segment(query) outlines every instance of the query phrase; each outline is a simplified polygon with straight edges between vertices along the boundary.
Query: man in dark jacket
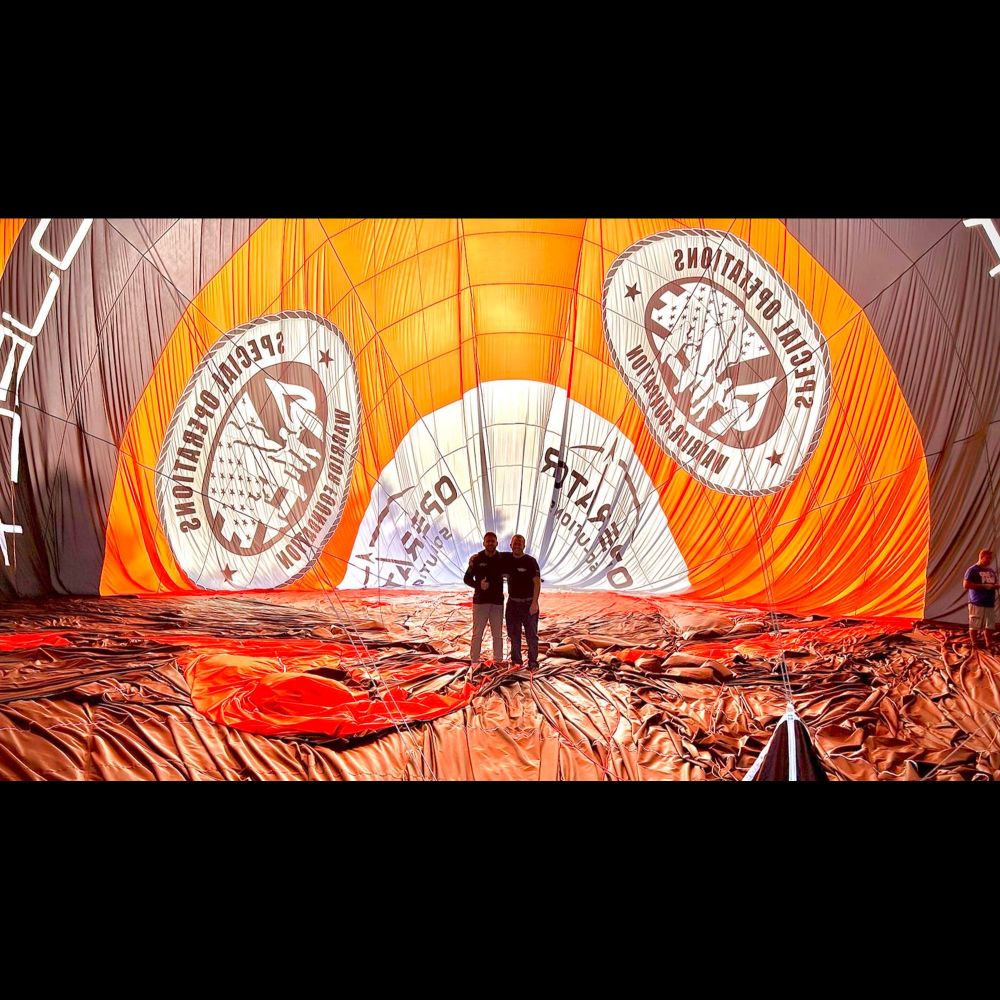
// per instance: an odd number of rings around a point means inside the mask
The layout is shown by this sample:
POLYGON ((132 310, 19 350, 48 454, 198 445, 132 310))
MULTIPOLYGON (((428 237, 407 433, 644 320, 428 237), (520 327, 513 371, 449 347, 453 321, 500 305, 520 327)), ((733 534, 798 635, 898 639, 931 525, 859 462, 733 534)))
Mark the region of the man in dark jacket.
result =
POLYGON ((499 663, 503 660, 502 624, 504 599, 503 588, 503 577, 507 558, 497 551, 498 540, 495 533, 487 532, 483 539, 483 550, 471 557, 464 579, 465 584, 474 588, 473 605, 473 629, 470 653, 471 666, 473 670, 478 666, 485 627, 489 623, 492 633, 494 662, 499 663))
POLYGON ((521 632, 523 628, 525 634, 529 669, 537 668, 538 641, 539 601, 541 582, 539 565, 534 558, 524 553, 525 539, 523 535, 514 535, 511 540, 511 555, 506 557, 505 570, 508 574, 508 599, 506 615, 507 631, 511 646, 511 664, 521 664, 521 632))

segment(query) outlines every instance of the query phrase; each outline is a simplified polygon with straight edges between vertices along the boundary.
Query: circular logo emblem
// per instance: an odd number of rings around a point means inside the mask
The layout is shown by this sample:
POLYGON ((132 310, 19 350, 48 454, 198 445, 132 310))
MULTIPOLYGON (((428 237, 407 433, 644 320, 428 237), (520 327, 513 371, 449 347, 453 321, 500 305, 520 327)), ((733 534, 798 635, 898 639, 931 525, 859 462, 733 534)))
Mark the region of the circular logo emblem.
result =
POLYGON ((173 414, 156 465, 156 492, 161 523, 177 563, 194 585, 206 589, 261 589, 277 587, 297 579, 313 565, 338 524, 346 501, 358 447, 360 394, 353 357, 340 331, 318 316, 301 310, 261 318, 221 337, 195 370, 173 414))
POLYGON ((633 244, 618 257, 607 274, 601 299, 604 330, 613 358, 658 444, 693 477, 719 492, 764 496, 790 484, 814 451, 821 435, 829 405, 830 367, 826 340, 801 301, 769 264, 741 240, 725 232, 690 229, 657 234, 633 244))

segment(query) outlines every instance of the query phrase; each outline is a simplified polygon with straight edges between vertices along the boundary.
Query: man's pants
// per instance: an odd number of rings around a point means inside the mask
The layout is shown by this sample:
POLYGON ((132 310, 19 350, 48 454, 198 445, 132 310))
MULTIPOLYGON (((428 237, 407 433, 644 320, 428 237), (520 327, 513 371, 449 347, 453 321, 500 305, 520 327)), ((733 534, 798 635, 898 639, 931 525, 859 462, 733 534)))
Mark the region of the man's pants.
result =
POLYGON ((502 628, 503 604, 473 604, 473 629, 470 653, 470 659, 473 663, 480 661, 481 645, 487 623, 490 625, 493 643, 494 662, 500 663, 503 659, 503 647, 502 628))
POLYGON ((968 605, 969 621, 970 630, 977 630, 984 631, 995 628, 996 620, 996 613, 997 609, 994 607, 985 607, 969 603, 968 605))
POLYGON ((511 663, 521 663, 521 631, 523 626, 527 645, 528 665, 532 668, 537 667, 538 641, 537 633, 539 617, 539 613, 529 614, 531 601, 508 600, 506 614, 506 621, 508 636, 511 646, 511 663))

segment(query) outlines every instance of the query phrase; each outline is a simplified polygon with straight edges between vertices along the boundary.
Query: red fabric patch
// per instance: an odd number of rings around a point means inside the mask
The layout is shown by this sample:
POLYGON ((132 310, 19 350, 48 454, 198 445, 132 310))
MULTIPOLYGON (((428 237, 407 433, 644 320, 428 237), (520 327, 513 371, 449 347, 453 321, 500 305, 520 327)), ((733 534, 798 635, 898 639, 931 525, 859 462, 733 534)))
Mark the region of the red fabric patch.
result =
POLYGON ((352 737, 396 729, 413 722, 435 719, 469 703, 479 686, 468 683, 448 692, 433 690, 434 686, 448 687, 465 665, 416 663, 396 666, 383 677, 374 654, 361 645, 308 640, 229 640, 210 637, 170 637, 182 641, 196 641, 199 645, 177 657, 188 681, 194 706, 214 722, 265 735, 321 734, 336 737, 352 737))
POLYGON ((72 644, 61 632, 43 631, 8 635, 0 635, 0 651, 10 651, 36 648, 42 646, 67 646, 72 644))

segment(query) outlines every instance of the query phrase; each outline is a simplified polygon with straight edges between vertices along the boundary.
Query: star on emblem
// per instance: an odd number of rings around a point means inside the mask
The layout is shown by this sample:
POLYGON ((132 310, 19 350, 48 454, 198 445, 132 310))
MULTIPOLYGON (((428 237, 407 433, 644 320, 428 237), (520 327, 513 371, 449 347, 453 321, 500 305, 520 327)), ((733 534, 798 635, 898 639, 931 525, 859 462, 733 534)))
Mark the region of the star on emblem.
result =
POLYGON ((632 300, 640 294, 638 283, 634 285, 627 286, 626 297, 630 300, 632 300))
POLYGON ((325 364, 332 363, 332 358, 328 350, 322 351, 319 359, 320 363, 325 364))
POLYGON ((769 461, 772 466, 781 464, 781 460, 783 456, 783 453, 778 453, 772 452, 771 456, 767 456, 767 460, 769 461))
POLYGON ((222 570, 226 583, 232 583, 233 578, 235 575, 236 571, 229 568, 228 563, 222 570))

